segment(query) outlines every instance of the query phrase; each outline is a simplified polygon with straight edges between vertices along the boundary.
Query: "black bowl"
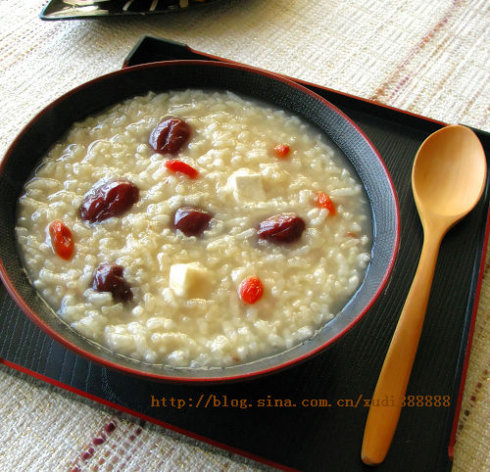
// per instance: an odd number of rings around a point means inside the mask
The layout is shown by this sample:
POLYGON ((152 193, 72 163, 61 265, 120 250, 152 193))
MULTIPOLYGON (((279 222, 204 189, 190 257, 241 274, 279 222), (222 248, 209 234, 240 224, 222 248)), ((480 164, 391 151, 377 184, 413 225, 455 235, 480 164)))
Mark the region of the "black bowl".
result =
POLYGON ((123 372, 160 380, 196 382, 233 380, 249 378, 281 369, 303 360, 322 350, 341 337, 368 312, 374 301, 382 292, 393 266, 399 243, 399 211, 395 190, 385 165, 373 146, 359 128, 333 105, 300 85, 276 75, 246 67, 206 61, 168 61, 127 68, 98 78, 76 88, 62 96, 33 118, 11 145, 0 168, 0 275, 10 294, 23 311, 39 326, 57 341, 90 360, 123 372), (345 307, 313 337, 288 350, 244 364, 220 368, 179 368, 145 363, 119 355, 84 338, 56 315, 39 296, 28 280, 19 255, 15 237, 16 206, 24 184, 39 161, 55 141, 60 138, 73 123, 122 100, 151 91, 158 92, 185 88, 204 88, 228 90, 278 106, 307 120, 324 133, 336 144, 351 163, 364 187, 371 206, 373 225, 373 244, 371 258, 363 283, 345 307))

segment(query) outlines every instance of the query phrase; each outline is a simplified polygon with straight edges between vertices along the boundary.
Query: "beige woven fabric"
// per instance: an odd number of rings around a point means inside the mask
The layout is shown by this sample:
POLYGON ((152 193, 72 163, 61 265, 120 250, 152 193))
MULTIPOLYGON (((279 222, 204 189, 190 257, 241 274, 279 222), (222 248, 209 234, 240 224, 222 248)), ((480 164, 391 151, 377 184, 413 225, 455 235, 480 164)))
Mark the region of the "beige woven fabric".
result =
MULTIPOLYGON (((45 22, 37 19, 44 0, 0 0, 0 151, 2 155, 21 127, 37 112, 62 93, 94 77, 119 68, 126 54, 142 34, 152 34, 181 41, 197 49, 313 82, 451 123, 460 122, 490 131, 490 7, 487 0, 373 0, 366 2, 351 0, 226 0, 213 6, 175 14, 146 18, 45 22)), ((149 471, 250 471, 258 467, 156 427, 116 414, 110 410, 0 366, 0 471, 114 470, 149 471), (94 438, 106 437, 103 444, 94 446, 94 438)), ((455 451, 454 472, 490 470, 490 373, 490 265, 487 261, 455 451)))

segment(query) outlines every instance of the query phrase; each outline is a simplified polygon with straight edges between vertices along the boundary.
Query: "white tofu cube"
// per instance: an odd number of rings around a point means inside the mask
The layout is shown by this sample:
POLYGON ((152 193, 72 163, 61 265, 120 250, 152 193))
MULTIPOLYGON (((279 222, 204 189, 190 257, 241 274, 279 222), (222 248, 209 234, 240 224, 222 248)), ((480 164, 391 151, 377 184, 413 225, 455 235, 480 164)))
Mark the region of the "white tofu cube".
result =
POLYGON ((192 263, 174 264, 170 267, 169 280, 169 285, 176 295, 188 298, 203 298, 209 289, 210 283, 210 275, 208 270, 198 262, 194 262, 192 263))
POLYGON ((262 178, 261 174, 250 171, 246 169, 239 169, 230 176, 228 180, 228 186, 233 192, 233 194, 237 202, 244 203, 251 201, 259 201, 265 199, 265 193, 263 187, 262 178))

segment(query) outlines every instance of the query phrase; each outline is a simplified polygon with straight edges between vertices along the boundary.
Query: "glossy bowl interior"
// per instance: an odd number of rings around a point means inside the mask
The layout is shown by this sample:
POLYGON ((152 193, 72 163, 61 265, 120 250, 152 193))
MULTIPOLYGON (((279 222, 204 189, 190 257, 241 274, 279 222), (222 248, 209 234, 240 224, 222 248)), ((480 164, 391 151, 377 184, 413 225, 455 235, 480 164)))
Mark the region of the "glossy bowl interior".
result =
POLYGON ((0 169, 0 275, 10 294, 25 313, 46 332, 60 343, 93 361, 126 373, 162 380, 189 382, 223 381, 250 378, 290 366, 320 351, 338 339, 362 317, 381 293, 393 266, 399 243, 399 216, 397 199, 391 179, 378 153, 356 125, 334 106, 304 87, 278 76, 246 67, 205 61, 167 61, 128 68, 101 77, 76 88, 59 98, 35 117, 23 130, 8 150, 0 169), (56 315, 39 296, 26 277, 18 251, 14 229, 16 218, 16 205, 24 184, 39 161, 55 141, 60 138, 73 123, 125 99, 151 91, 158 92, 188 88, 203 88, 228 90, 278 106, 295 114, 308 121, 323 132, 337 145, 353 166, 363 184, 371 206, 373 223, 373 237, 372 258, 361 286, 341 312, 312 338, 288 350, 244 364, 220 368, 178 368, 138 361, 119 355, 84 338, 56 315))

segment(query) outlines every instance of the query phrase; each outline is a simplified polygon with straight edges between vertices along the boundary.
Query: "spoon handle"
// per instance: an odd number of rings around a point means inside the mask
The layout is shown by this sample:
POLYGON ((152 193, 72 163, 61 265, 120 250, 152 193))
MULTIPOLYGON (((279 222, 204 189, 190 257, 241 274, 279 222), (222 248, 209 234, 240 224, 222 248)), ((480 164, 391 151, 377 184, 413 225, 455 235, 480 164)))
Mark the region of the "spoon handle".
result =
POLYGON ((381 463, 385 458, 391 443, 399 418, 418 345, 423 325, 442 236, 437 235, 428 237, 426 233, 418 266, 386 356, 372 397, 365 428, 361 453, 361 459, 365 464, 374 465, 381 463))

